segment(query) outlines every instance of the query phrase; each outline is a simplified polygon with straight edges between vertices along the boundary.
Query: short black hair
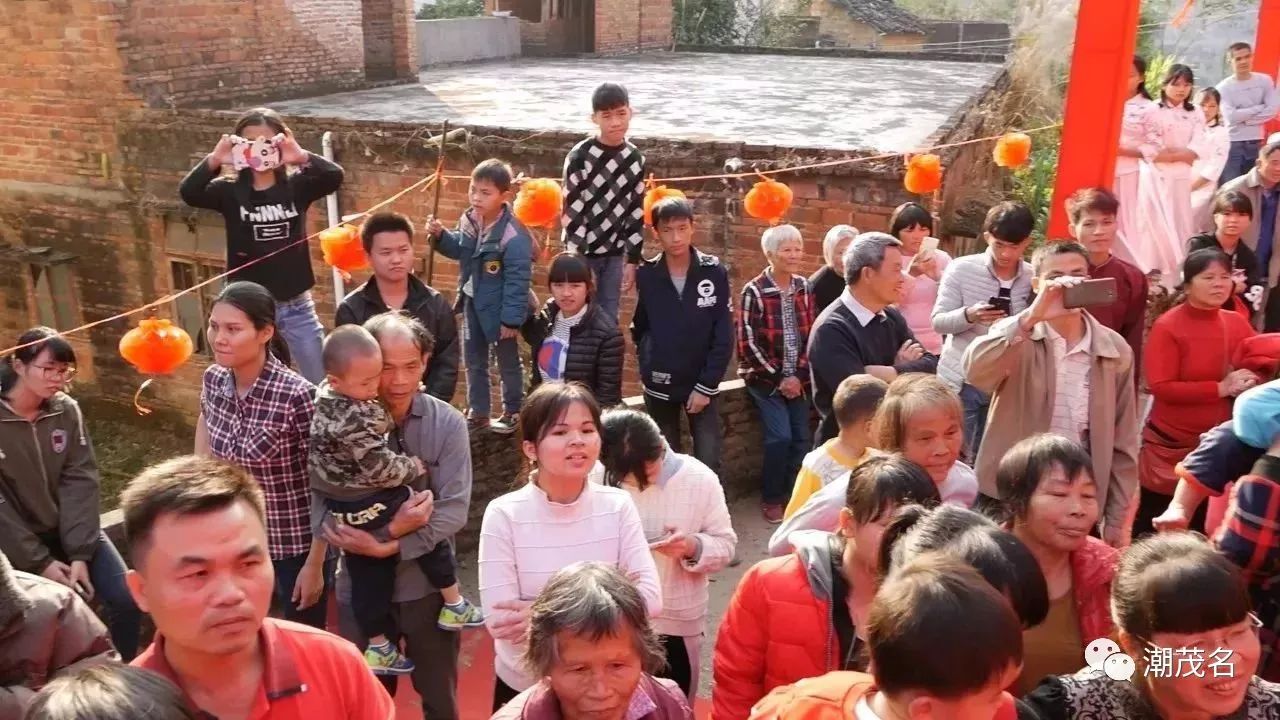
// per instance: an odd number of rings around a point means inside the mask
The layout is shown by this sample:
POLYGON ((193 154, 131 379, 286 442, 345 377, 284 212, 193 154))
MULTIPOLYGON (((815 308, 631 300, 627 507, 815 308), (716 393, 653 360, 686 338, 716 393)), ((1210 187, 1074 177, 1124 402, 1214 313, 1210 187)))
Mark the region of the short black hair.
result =
POLYGON ((1061 241, 1057 242, 1047 242, 1036 250, 1031 259, 1031 264, 1034 276, 1038 276, 1047 260, 1052 257, 1069 254, 1076 254, 1088 261, 1089 255, 1085 247, 1077 242, 1070 242, 1061 241))
POLYGON ((1227 627, 1245 620, 1252 608, 1248 583, 1240 569, 1211 546, 1201 534, 1188 532, 1153 534, 1134 543, 1122 555, 1112 583, 1112 603, 1114 619, 1119 629, 1142 640, 1150 641, 1155 633, 1191 634, 1227 627))
POLYGON ((1248 215, 1252 220, 1254 211, 1251 199, 1243 193, 1237 190, 1221 190, 1214 196, 1213 207, 1213 214, 1239 213, 1248 215))
POLYGON ((553 258, 548 270, 547 283, 549 288, 553 283, 582 283, 587 285, 589 297, 594 289, 594 277, 590 267, 583 256, 576 253, 562 252, 553 258))
POLYGON ((891 214, 889 234, 900 240, 900 232, 918 226, 926 228, 930 233, 934 232, 934 220, 932 214, 920 204, 915 202, 909 202, 899 205, 891 214))
POLYGON ((1022 627, 1009 602, 976 571, 951 554, 937 552, 925 554, 893 573, 879 588, 868 614, 867 635, 872 671, 878 689, 890 696, 919 691, 943 699, 955 699, 984 690, 1023 660, 1022 627))
POLYGON ((1068 197, 1066 204, 1069 220, 1072 225, 1078 223, 1086 212, 1093 212, 1105 215, 1116 216, 1119 211, 1119 200, 1110 190, 1100 187, 1090 187, 1077 190, 1068 197))
POLYGON ((1015 244, 1022 243, 1030 237, 1035 227, 1035 216, 1027 206, 1019 202, 1013 201, 1004 201, 992 207, 985 216, 983 227, 983 231, 1004 242, 1015 244))
POLYGON ((849 427, 858 422, 872 419, 886 395, 889 385, 881 379, 865 374, 854 374, 842 380, 838 386, 832 400, 832 409, 839 428, 849 427))
POLYGON ((852 470, 846 496, 846 506, 859 526, 881 519, 890 509, 912 505, 932 507, 942 502, 937 486, 923 468, 898 454, 873 457, 852 470))
POLYGON ((379 211, 368 216, 360 227, 360 233, 362 244, 366 253, 371 255, 373 239, 377 234, 385 232, 402 232, 406 233, 411 244, 414 236, 414 227, 412 221, 405 215, 397 212, 379 211))
POLYGON ((363 324, 364 329, 370 332, 380 344, 385 334, 399 332, 412 341, 421 354, 433 353, 436 342, 435 337, 422 322, 403 310, 390 310, 369 318, 363 324))
POLYGON ((1250 43, 1241 41, 1242 42, 1235 42, 1228 46, 1227 51, 1228 55, 1240 50, 1247 50, 1252 51, 1252 47, 1250 43))
POLYGON ((629 106, 629 94, 625 87, 616 83, 603 83, 596 88, 592 95, 592 112, 604 112, 622 107, 629 106))
POLYGON ((479 163, 473 170, 471 176, 472 182, 487 182, 493 185, 501 192, 506 192, 510 189, 513 182, 513 171, 509 164, 497 158, 490 158, 479 163))
POLYGON ((370 332, 360 325, 349 324, 336 327, 324 340, 322 346, 322 360, 325 373, 334 376, 340 376, 346 373, 352 361, 358 357, 371 357, 380 356, 380 347, 378 342, 370 332))
POLYGON ((1218 247, 1205 247, 1189 253, 1182 263, 1181 272, 1181 279, 1184 286, 1193 278, 1204 272, 1212 266, 1217 265, 1229 274, 1233 269, 1232 258, 1218 247))
POLYGON ((1089 454, 1079 443, 1059 435, 1049 434, 1037 434, 1019 441, 1000 460, 996 473, 996 486, 998 494, 1008 512, 1015 518, 1025 518, 1029 509, 1031 499, 1049 471, 1056 467, 1061 468, 1066 476, 1073 481, 1083 472, 1092 480, 1092 460, 1089 454))
POLYGON ((667 197, 655 203, 651 210, 652 226, 656 230, 662 222, 680 219, 687 219, 692 223, 694 219, 694 211, 692 205, 687 199, 679 197, 667 197))
POLYGON ((878 573, 882 578, 924 553, 941 551, 955 556, 978 571, 998 591, 1009 599, 1024 628, 1031 628, 1043 622, 1050 610, 1047 585, 1038 561, 1028 548, 1013 534, 1001 528, 991 519, 977 512, 954 505, 940 505, 930 510, 916 504, 899 509, 882 536, 878 557, 878 573))

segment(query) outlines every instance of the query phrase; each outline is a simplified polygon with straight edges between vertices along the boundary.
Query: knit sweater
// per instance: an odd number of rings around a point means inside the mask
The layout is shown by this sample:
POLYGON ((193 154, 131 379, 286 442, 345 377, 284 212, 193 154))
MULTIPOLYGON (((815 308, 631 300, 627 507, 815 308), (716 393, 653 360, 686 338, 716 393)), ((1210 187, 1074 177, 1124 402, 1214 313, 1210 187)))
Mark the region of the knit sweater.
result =
MULTIPOLYGON (((662 588, 636 507, 627 491, 587 482, 577 499, 568 504, 553 503, 532 479, 521 488, 490 501, 482 521, 478 564, 481 602, 492 632, 493 623, 511 614, 494 608, 500 602, 534 600, 554 573, 572 563, 590 561, 613 563, 630 575, 634 575, 637 588, 645 599, 651 616, 662 613, 662 588)), ((521 663, 522 644, 495 637, 495 672, 503 682, 520 692, 537 682, 521 663)))
POLYGON ((644 159, 639 150, 629 142, 609 147, 593 137, 579 142, 566 156, 563 175, 564 187, 563 242, 585 256, 609 256, 625 254, 629 263, 640 262, 643 242, 644 159))
POLYGON ((1232 399, 1219 397, 1218 385, 1228 370, 1231 349, 1255 333, 1249 322, 1238 313, 1222 310, 1202 310, 1182 302, 1156 320, 1147 339, 1148 352, 1144 358, 1144 369, 1148 390, 1154 399, 1148 421, 1155 429, 1177 441, 1190 441, 1231 417, 1232 399))
MULTIPOLYGON (((698 636, 706 631, 709 597, 709 575, 724 569, 733 558, 737 541, 720 482, 716 474, 696 458, 667 450, 659 480, 642 490, 629 478, 622 485, 636 504, 647 539, 665 536, 667 527, 694 536, 699 547, 691 559, 682 560, 657 552, 652 552, 662 589, 662 612, 652 618, 652 628, 659 634, 683 637, 698 636)), ((603 478, 603 467, 598 465, 591 478, 598 481, 603 478)))
POLYGON ((928 352, 937 355, 941 352, 943 338, 932 326, 932 312, 937 299, 941 275, 952 261, 951 255, 936 248, 933 252, 936 262, 939 281, 927 275, 912 276, 907 269, 915 256, 903 258, 905 284, 903 290, 903 298, 898 306, 914 336, 928 352))

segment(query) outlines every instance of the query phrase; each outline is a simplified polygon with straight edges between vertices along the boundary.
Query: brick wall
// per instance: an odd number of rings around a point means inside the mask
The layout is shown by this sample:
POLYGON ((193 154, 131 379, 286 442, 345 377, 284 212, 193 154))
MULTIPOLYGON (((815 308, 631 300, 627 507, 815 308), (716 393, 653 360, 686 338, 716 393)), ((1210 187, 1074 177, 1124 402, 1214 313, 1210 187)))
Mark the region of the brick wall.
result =
POLYGON ((670 47, 672 40, 672 26, 673 4, 662 0, 595 0, 596 28, 595 46, 598 53, 609 54, 664 49, 670 47))
MULTIPOLYGON (((127 167, 137 199, 134 214, 106 240, 113 263, 82 262, 76 269, 79 282, 102 301, 85 310, 85 319, 102 318, 127 306, 172 292, 169 259, 178 250, 166 231, 189 221, 219 226, 215 216, 183 207, 175 192, 178 181, 224 127, 231 115, 218 112, 137 110, 122 122, 121 145, 123 155, 136 159, 145 148, 148 161, 127 167), (149 131, 159 123, 181 129, 158 136, 149 131)), ((342 213, 368 208, 431 172, 436 155, 421 144, 422 127, 400 124, 293 118, 289 119, 302 145, 318 153, 322 131, 333 131, 339 161, 346 167, 347 179, 338 197, 342 213)), ((912 198, 900 187, 901 164, 878 161, 811 174, 785 176, 796 197, 788 220, 798 226, 806 239, 807 271, 821 266, 821 240, 830 225, 849 222, 863 229, 884 229, 893 206, 912 198)), ((703 251, 721 256, 730 271, 732 287, 739 288, 765 266, 758 240, 766 225, 742 214, 739 200, 750 183, 729 186, 717 180, 682 185, 698 211, 696 242, 703 251)), ((558 176, 565 152, 580 138, 573 134, 544 133, 531 140, 525 134, 494 128, 473 128, 469 149, 455 149, 448 158, 448 173, 465 175, 476 162, 490 156, 502 157, 530 176, 558 176)), ((719 173, 726 157, 768 163, 793 155, 787 149, 729 143, 683 143, 640 139, 639 143, 650 159, 650 168, 659 178, 719 173)), ((121 319, 90 335, 103 389, 122 398, 132 393, 137 376, 117 358, 115 344, 133 321, 121 319)), ((153 402, 193 413, 203 361, 199 357, 154 389, 153 402)), ((313 261, 320 279, 314 291, 322 321, 331 324, 335 304, 328 270, 313 247, 313 261)), ((441 215, 451 222, 466 208, 465 181, 448 181, 441 200, 441 215)), ((432 284, 451 296, 456 289, 456 263, 437 257, 432 284)), ((393 208, 421 219, 430 207, 431 194, 410 193, 395 204, 393 208)), ((633 349, 628 350, 624 394, 639 394, 633 349)), ((308 223, 313 233, 325 226, 324 203, 315 204, 308 223)), ((635 298, 623 297, 621 320, 624 328, 630 320, 635 298)), ((535 269, 535 290, 545 298, 545 272, 535 269)), ((791 164, 833 156, 820 154, 790 157, 791 164)), ((646 253, 656 252, 656 241, 650 238, 646 253)), ((559 251, 558 233, 554 233, 551 250, 559 251)), ((364 279, 358 274, 347 289, 364 279)), ((735 376, 732 364, 726 377, 735 376)))
MULTIPOLYGON (((721 480, 730 501, 759 492, 759 475, 762 459, 763 437, 758 414, 741 381, 731 381, 721 385, 721 418, 724 430, 723 458, 721 472, 721 480)), ((525 481, 527 469, 517 438, 484 432, 473 434, 471 440, 473 471, 473 484, 467 524, 456 539, 461 550, 470 550, 477 545, 483 515, 489 501, 516 488, 525 481)), ((121 512, 117 510, 102 514, 102 525, 121 551, 128 554, 124 543, 121 512)), ((643 400, 637 396, 625 400, 627 407, 643 410, 643 400)), ((691 442, 686 432, 684 440, 684 451, 691 452, 691 442)))

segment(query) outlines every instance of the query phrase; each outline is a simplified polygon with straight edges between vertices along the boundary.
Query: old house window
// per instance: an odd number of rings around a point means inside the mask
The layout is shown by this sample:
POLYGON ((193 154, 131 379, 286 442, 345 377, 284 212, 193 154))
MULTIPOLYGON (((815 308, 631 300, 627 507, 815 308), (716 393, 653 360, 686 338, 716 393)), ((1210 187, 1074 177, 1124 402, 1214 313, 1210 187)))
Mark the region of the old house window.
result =
POLYGON ((35 261, 28 263, 35 313, 34 321, 38 324, 61 330, 66 330, 80 325, 80 312, 76 296, 73 269, 73 256, 32 251, 35 261))
MULTIPOLYGON (((200 222, 205 218, 189 221, 184 218, 171 218, 166 223, 166 251, 170 292, 174 293, 192 288, 225 272, 225 231, 221 221, 200 222)), ((224 282, 214 282, 176 298, 172 304, 173 322, 186 330, 193 340, 196 353, 206 356, 212 355, 206 335, 207 319, 213 300, 222 289, 224 282)))

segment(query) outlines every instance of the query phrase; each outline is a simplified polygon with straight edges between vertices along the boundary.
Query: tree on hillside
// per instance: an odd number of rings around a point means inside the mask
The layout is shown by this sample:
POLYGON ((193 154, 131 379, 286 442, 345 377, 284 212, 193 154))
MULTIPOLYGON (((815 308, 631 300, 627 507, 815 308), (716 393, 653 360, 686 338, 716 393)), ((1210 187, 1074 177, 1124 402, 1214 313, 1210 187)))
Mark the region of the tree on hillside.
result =
POLYGON ((422 20, 480 16, 484 14, 484 0, 436 0, 435 4, 426 4, 417 11, 415 17, 422 20))

